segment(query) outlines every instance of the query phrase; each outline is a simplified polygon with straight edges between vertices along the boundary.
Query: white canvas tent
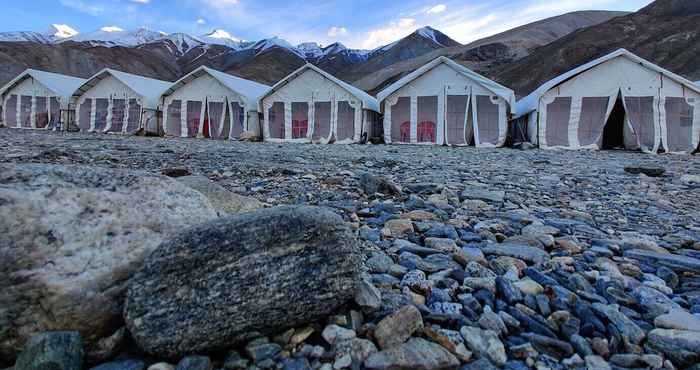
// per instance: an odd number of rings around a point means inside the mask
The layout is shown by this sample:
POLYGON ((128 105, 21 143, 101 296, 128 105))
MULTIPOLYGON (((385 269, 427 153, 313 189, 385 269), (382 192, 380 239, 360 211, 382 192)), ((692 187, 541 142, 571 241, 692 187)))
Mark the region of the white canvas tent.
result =
POLYGON ((435 59, 382 90, 378 95, 378 100, 382 106, 384 114, 384 139, 386 143, 443 145, 443 144, 463 146, 472 142, 479 147, 496 147, 504 145, 508 131, 507 123, 509 113, 514 113, 515 96, 513 91, 468 69, 444 56, 435 59))
POLYGON ((166 135, 180 137, 206 137, 222 139, 237 139, 245 131, 259 132, 258 100, 270 87, 265 85, 217 71, 202 65, 173 84, 163 93, 161 100, 164 114, 163 127, 166 135))
POLYGON ((660 148, 673 153, 690 153, 697 149, 700 136, 700 87, 685 79, 623 49, 614 52, 576 68, 546 83, 518 103, 518 111, 528 116, 528 130, 531 141, 546 149, 558 148, 573 149, 595 149, 620 147, 652 153, 657 153, 660 148))
POLYGON ((27 69, 3 87, 0 91, 0 100, 2 107, 2 120, 7 127, 34 129, 57 129, 62 127, 62 123, 68 119, 68 115, 60 112, 67 112, 71 95, 76 88, 85 82, 84 79, 53 73, 31 69, 27 69))
POLYGON ((263 137, 265 141, 278 142, 355 143, 361 141, 363 133, 367 133, 379 110, 376 99, 363 91, 344 82, 315 66, 307 63, 273 86, 260 100, 260 107, 264 114, 263 129, 263 137))
POLYGON ((78 128, 82 131, 117 133, 135 133, 140 127, 157 127, 157 116, 158 102, 162 93, 173 83, 108 69, 104 69, 94 75, 73 92, 72 103, 76 107, 78 128))

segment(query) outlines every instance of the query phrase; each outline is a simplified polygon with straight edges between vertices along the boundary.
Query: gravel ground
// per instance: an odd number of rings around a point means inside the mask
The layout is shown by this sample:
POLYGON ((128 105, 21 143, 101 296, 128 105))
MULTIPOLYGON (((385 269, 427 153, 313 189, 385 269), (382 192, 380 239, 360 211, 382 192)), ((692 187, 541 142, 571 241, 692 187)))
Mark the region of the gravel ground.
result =
POLYGON ((610 234, 637 231, 660 236, 686 229, 700 232, 700 184, 687 182, 688 177, 700 175, 700 156, 650 155, 633 152, 591 151, 560 151, 460 148, 417 146, 280 144, 232 142, 197 139, 171 139, 117 136, 113 135, 44 132, 4 129, 0 131, 1 162, 83 164, 112 168, 126 168, 157 172, 170 168, 186 168, 194 174, 207 176, 233 192, 255 197, 271 205, 304 203, 328 205, 346 209, 367 200, 358 192, 352 176, 362 172, 385 175, 402 187, 425 183, 438 184, 459 193, 465 185, 484 185, 493 190, 500 189, 506 192, 505 209, 524 209, 541 216, 583 217, 589 219, 598 230, 610 234), (624 167, 665 168, 663 177, 651 177, 626 173, 624 167))
MULTIPOLYGON (((179 359, 178 369, 247 369, 321 370, 344 369, 556 369, 700 369, 700 225, 700 157, 605 151, 558 151, 370 145, 307 145, 229 142, 198 139, 172 139, 29 131, 0 129, 0 162, 73 164, 142 170, 171 176, 204 175, 232 192, 252 197, 268 205, 301 204, 328 206, 352 224, 362 245, 362 265, 353 300, 335 316, 275 335, 257 338, 222 355, 179 359)), ((156 361, 138 353, 116 356, 134 362, 105 364, 105 369, 142 369, 156 361)), ((55 351, 37 347, 40 337, 23 352, 29 360, 33 351, 55 351)), ((200 224, 196 235, 211 235, 206 229, 218 230, 216 224, 200 224)), ((35 186, 50 186, 53 180, 36 175, 35 186)), ((96 176, 92 181, 103 187, 113 183, 96 176)), ((217 307, 217 294, 210 294, 209 307, 217 307)), ((204 319, 217 319, 217 311, 203 313, 204 319)), ((272 233, 285 233, 272 225, 262 224, 272 233)), ((8 174, 5 182, 25 176, 8 174)), ((153 365, 150 370, 174 367, 153 365)), ((155 334, 142 340, 159 339, 155 334)), ((287 327, 283 317, 279 329, 287 327)))

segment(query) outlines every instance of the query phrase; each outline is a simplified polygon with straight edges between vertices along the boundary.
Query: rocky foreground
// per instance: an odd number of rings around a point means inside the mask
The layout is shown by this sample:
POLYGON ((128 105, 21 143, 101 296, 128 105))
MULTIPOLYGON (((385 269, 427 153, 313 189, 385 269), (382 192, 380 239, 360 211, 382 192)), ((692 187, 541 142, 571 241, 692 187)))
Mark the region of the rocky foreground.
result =
POLYGON ((564 152, 357 145, 347 146, 286 145, 34 132, 0 129, 0 319, 0 366, 22 369, 178 370, 221 369, 700 369, 700 157, 657 155, 620 152, 564 152))

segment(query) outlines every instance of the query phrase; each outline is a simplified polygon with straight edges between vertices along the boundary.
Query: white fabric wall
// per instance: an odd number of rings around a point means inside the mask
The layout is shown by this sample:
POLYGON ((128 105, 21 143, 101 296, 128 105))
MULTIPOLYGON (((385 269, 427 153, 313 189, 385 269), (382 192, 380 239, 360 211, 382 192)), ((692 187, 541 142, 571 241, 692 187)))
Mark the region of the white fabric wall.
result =
MULTIPOLYGON (((336 143, 343 144, 359 142, 361 138, 363 126, 363 107, 361 101, 353 95, 335 83, 327 79, 317 72, 310 69, 308 69, 268 96, 263 99, 262 104, 264 117, 263 124, 263 137, 265 141, 280 142, 311 142, 313 137, 314 117, 314 102, 331 102, 332 106, 331 112, 331 136, 337 136, 337 123, 338 102, 347 101, 354 110, 354 138, 336 141, 336 143), (306 138, 292 139, 291 102, 305 102, 309 104, 309 130, 306 138), (269 110, 275 102, 283 102, 285 106, 285 139, 270 138, 269 121, 269 110)), ((321 143, 328 143, 331 137, 313 141, 321 143)))
POLYGON ((83 103, 86 99, 92 99, 92 109, 89 128, 88 131, 95 131, 96 99, 108 99, 108 111, 107 124, 103 131, 110 131, 111 127, 111 113, 113 105, 112 102, 113 99, 125 99, 127 102, 127 112, 124 116, 125 123, 122 126, 122 133, 127 133, 129 115, 134 113, 129 111, 128 106, 134 98, 138 104, 143 105, 143 98, 126 85, 112 76, 108 76, 100 81, 94 86, 82 94, 78 99, 75 107, 81 107, 83 103))
MULTIPOLYGON (((61 100, 61 97, 57 95, 38 81, 31 77, 26 79, 25 79, 13 88, 7 91, 4 99, 2 113, 6 116, 2 118, 4 122, 16 122, 16 124, 8 127, 25 128, 37 129, 36 120, 36 97, 43 97, 47 98, 47 103, 52 97, 61 100), (32 104, 29 119, 29 124, 27 127, 23 127, 20 117, 22 113, 20 108, 21 102, 21 96, 28 96, 32 97, 32 104), (9 111, 17 114, 15 120, 7 120, 8 109, 7 104, 10 104, 10 95, 17 95, 16 106, 16 111, 11 110, 9 111)), ((49 121, 52 121, 51 117, 49 117, 49 121)))
MULTIPOLYGON (((661 73, 645 67, 624 57, 617 57, 582 73, 545 93, 539 103, 539 125, 538 138, 540 147, 547 149, 557 148, 547 143, 547 106, 555 101, 556 97, 572 97, 572 102, 569 121, 566 128, 569 134, 569 145, 564 149, 600 149, 598 144, 583 146, 579 144, 578 127, 581 117, 582 98, 587 97, 609 97, 606 121, 612 110, 618 95, 621 91, 627 114, 624 131, 626 144, 629 149, 638 148, 645 152, 655 153, 661 148, 668 150, 665 108, 665 96, 686 97, 696 107, 694 112, 698 112, 698 102, 700 95, 665 77, 661 73), (636 115, 630 116, 628 101, 639 97, 653 97, 653 124, 654 136, 653 143, 645 145, 635 132, 631 121, 636 115)), ((700 134, 700 118, 693 127, 697 148, 697 138, 700 134)))
MULTIPOLYGON (((201 101, 204 108, 206 102, 224 102, 228 101, 229 107, 231 103, 236 102, 243 106, 247 113, 243 125, 246 131, 253 131, 257 132, 258 128, 255 124, 257 121, 251 123, 251 116, 257 117, 257 112, 256 107, 246 107, 243 99, 238 94, 222 84, 216 79, 207 74, 204 74, 179 88, 163 100, 163 109, 166 113, 170 104, 174 101, 183 101, 182 113, 183 118, 179 124, 181 125, 180 136, 187 137, 187 124, 185 118, 187 115, 186 108, 187 106, 186 101, 201 101), (256 127, 250 127, 252 123, 256 127)), ((173 123, 164 115, 163 124, 164 128, 173 123)), ((229 115, 229 128, 233 127, 233 115, 229 115)), ((203 130, 203 124, 200 124, 200 135, 203 130)))
MULTIPOLYGON (((410 110, 411 118, 411 144, 423 144, 434 145, 431 143, 417 143, 417 96, 438 96, 437 127, 437 135, 435 144, 440 145, 445 144, 445 119, 446 95, 457 95, 464 94, 494 96, 491 92, 475 81, 467 77, 444 64, 440 64, 388 96, 385 100, 385 118, 384 133, 385 141, 391 144, 391 118, 392 112, 390 107, 395 105, 400 97, 409 97, 411 102, 410 110)), ((472 113, 473 127, 476 146, 483 147, 502 146, 505 142, 507 135, 507 116, 508 112, 507 101, 496 97, 495 102, 499 107, 499 139, 496 145, 481 142, 478 138, 478 129, 476 119, 472 113)), ((477 99, 470 99, 471 104, 477 99)), ((475 104, 472 110, 476 111, 475 104)))

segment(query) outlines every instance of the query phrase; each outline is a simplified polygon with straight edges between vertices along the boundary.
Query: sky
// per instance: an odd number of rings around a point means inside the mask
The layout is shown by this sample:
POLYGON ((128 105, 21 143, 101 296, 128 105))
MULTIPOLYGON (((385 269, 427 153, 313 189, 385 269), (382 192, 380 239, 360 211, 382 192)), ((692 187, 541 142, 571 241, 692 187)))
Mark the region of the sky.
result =
POLYGON ((51 24, 66 24, 84 34, 108 26, 130 29, 142 27, 165 32, 183 32, 195 35, 203 35, 215 29, 223 29, 238 39, 253 40, 277 36, 295 44, 312 41, 325 45, 338 41, 352 48, 372 49, 392 42, 424 26, 431 26, 443 32, 460 43, 466 43, 538 20, 576 10, 612 10, 635 11, 649 4, 652 0, 401 0, 326 0, 61 0, 1 0, 3 10, 0 14, 1 31, 44 31, 51 24))

